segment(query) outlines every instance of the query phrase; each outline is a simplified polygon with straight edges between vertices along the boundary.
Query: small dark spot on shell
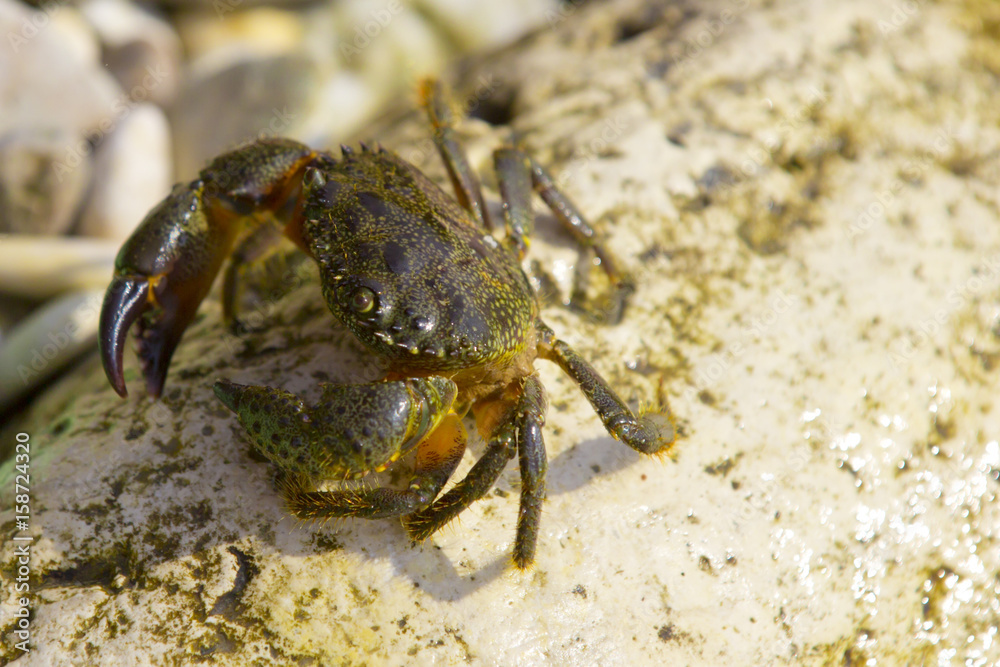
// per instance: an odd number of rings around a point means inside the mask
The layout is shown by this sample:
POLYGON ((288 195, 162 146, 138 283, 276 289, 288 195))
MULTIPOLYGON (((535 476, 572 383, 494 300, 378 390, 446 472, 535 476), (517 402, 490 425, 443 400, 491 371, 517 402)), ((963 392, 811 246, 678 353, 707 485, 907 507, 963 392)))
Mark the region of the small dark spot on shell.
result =
POLYGON ((382 251, 383 257, 390 272, 398 276, 406 276, 410 271, 411 263, 403 246, 393 241, 389 241, 384 244, 382 251))

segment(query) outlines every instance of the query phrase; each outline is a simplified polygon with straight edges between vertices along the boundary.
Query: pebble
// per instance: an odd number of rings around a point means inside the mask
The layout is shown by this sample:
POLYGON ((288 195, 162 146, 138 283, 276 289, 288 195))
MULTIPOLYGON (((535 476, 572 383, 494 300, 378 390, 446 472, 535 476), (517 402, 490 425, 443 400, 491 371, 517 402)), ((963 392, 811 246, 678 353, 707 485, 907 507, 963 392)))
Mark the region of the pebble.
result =
POLYGON ((63 47, 74 54, 76 62, 89 67, 97 68, 101 60, 101 46, 94 28, 84 17, 77 7, 64 5, 46 15, 51 16, 51 21, 45 28, 63 47))
POLYGON ((171 117, 175 134, 176 172, 178 180, 190 180, 211 159, 241 143, 268 136, 295 136, 296 125, 304 115, 317 84, 316 69, 312 60, 302 55, 255 56, 246 54, 230 64, 196 63, 192 66, 192 75, 182 88, 171 117))
POLYGON ((508 44, 532 29, 547 25, 549 20, 558 15, 559 2, 555 0, 514 0, 502 3, 470 3, 463 0, 416 0, 412 3, 419 11, 430 16, 462 50, 469 51, 476 49, 487 50, 508 44))
POLYGON ((94 36, 85 23, 72 17, 73 8, 59 8, 50 13, 31 9, 13 0, 0 0, 0 34, 5 36, 6 47, 0 51, 0 135, 12 128, 62 128, 83 137, 97 130, 113 111, 113 106, 122 93, 114 78, 99 66, 97 58, 99 51, 94 36))
POLYGON ((379 109, 379 100, 376 93, 363 77, 353 72, 341 71, 327 78, 314 92, 313 104, 303 118, 299 131, 303 141, 310 145, 319 147, 336 145, 360 130, 364 124, 379 109))
POLYGON ((91 169, 91 146, 88 138, 114 120, 116 104, 120 102, 122 93, 115 80, 98 66, 99 47, 93 32, 75 8, 53 4, 37 11, 11 0, 0 0, 0 34, 4 34, 7 48, 0 49, 0 155, 0 231, 46 235, 65 233, 72 228, 90 183, 91 169))
POLYGON ((0 232, 42 235, 59 235, 67 232, 73 224, 90 180, 92 166, 88 155, 90 146, 71 130, 62 126, 27 126, 12 128, 0 137, 0 232))
POLYGON ((283 5, 291 7, 299 7, 308 4, 315 0, 213 0, 209 3, 204 0, 151 0, 151 4, 160 5, 169 9, 180 11, 191 8, 204 12, 208 6, 212 8, 211 15, 218 20, 235 12, 242 11, 261 5, 283 5))
POLYGON ((0 292, 0 347, 4 344, 7 334, 33 310, 36 304, 32 301, 25 299, 12 296, 0 292))
POLYGON ((273 55, 296 51, 302 45, 305 28, 305 22, 300 13, 267 7, 227 11, 227 5, 218 4, 216 13, 202 10, 183 10, 177 13, 175 20, 180 38, 191 61, 198 61, 209 55, 230 54, 241 54, 273 55))
POLYGON ((390 2, 380 10, 371 10, 366 4, 338 5, 334 18, 338 27, 337 52, 345 66, 360 73, 382 102, 404 90, 414 91, 416 80, 440 72, 454 53, 442 38, 440 31, 422 15, 398 2, 390 2))
POLYGON ((80 234, 123 242, 153 206, 169 193, 172 181, 172 167, 169 125, 165 114, 157 105, 146 103, 135 106, 107 138, 96 148, 95 155, 94 185, 77 230, 80 234))
POLYGON ((82 353, 92 348, 97 340, 99 315, 103 296, 103 289, 92 289, 69 294, 45 304, 9 332, 0 346, 0 412, 56 374, 82 353))
POLYGON ((71 291, 107 286, 113 272, 114 260, 120 247, 120 242, 78 237, 37 237, 22 235, 0 235, 0 293, 37 300, 50 298, 71 291))
POLYGON ((179 84, 181 55, 181 42, 176 32, 167 22, 142 6, 123 0, 90 0, 81 5, 81 13, 95 31, 102 45, 102 61, 133 100, 139 95, 158 104, 169 104, 173 99, 179 84))

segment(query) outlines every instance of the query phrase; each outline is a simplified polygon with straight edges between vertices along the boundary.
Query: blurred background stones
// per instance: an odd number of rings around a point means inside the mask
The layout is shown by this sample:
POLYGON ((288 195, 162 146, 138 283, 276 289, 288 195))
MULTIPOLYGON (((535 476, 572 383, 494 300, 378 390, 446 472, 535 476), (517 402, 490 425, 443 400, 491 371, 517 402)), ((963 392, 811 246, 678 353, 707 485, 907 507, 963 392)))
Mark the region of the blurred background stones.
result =
MULTIPOLYGON (((367 122, 389 108, 414 105, 416 80, 437 73, 461 55, 502 47, 546 23, 558 5, 557 0, 505 1, 426 0, 344 1, 168 0, 140 4, 122 0, 93 0, 25 3, 19 0, 0 0, 0 137, 0 259, 6 263, 0 273, 0 359, 18 361, 8 344, 17 326, 32 316, 40 323, 71 311, 48 300, 72 294, 84 295, 107 284, 117 247, 176 181, 191 180, 209 159, 243 142, 266 136, 290 136, 322 149, 351 139, 367 122)), ((6 396, 24 397, 47 376, 40 374, 6 396)), ((59 354, 78 354, 89 347, 83 332, 79 341, 59 354)), ((53 372, 70 360, 62 357, 46 367, 53 372)))

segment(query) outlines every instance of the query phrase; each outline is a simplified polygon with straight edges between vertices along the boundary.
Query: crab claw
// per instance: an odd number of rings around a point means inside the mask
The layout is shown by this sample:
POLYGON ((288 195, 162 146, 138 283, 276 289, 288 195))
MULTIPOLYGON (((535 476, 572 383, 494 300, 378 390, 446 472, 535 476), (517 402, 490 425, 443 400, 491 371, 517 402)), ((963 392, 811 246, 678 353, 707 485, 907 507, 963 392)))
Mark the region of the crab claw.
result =
POLYGON ((99 346, 103 366, 109 381, 116 392, 123 398, 128 395, 124 380, 123 361, 124 345, 128 330, 139 316, 148 309, 149 283, 144 280, 139 281, 115 275, 105 295, 99 322, 99 346))
POLYGON ((149 395, 160 396, 174 350, 212 284, 221 263, 232 244, 233 226, 224 214, 214 212, 210 225, 203 198, 203 184, 197 181, 190 184, 177 186, 171 194, 150 212, 123 246, 116 259, 114 276, 105 296, 99 323, 99 343, 104 370, 114 390, 124 398, 127 394, 123 371, 123 353, 128 330, 138 321, 138 352, 149 395))
POLYGON ((302 174, 316 156, 309 148, 292 140, 271 139, 253 142, 215 159, 194 181, 179 185, 144 218, 116 257, 114 276, 107 291, 101 315, 99 337, 103 364, 110 383, 119 395, 126 396, 122 359, 125 340, 130 327, 138 321, 138 352, 149 394, 159 397, 173 352, 241 233, 243 243, 265 224, 277 225, 294 239, 299 235, 297 226, 290 224, 301 189, 302 174))
POLYGON ((157 398, 161 393, 173 353, 184 331, 194 315, 204 294, 190 294, 190 290, 176 290, 171 292, 163 287, 169 286, 168 276, 155 276, 151 278, 140 276, 117 275, 113 279, 105 295, 99 326, 99 346, 105 372, 113 388, 122 398, 127 396, 123 372, 123 356, 127 332, 138 319, 137 354, 141 362, 148 393, 157 398))

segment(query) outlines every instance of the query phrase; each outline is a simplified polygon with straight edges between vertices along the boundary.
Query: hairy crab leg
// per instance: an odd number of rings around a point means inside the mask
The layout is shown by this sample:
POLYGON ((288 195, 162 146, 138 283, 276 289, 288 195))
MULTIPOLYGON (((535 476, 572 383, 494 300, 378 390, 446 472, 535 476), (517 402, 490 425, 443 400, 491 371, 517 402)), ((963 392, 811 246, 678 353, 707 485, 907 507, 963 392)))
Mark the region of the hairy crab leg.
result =
POLYGON ((509 147, 494 150, 494 163, 503 207, 506 232, 506 242, 521 260, 526 255, 534 227, 534 215, 531 204, 532 186, 530 171, 530 161, 522 151, 509 147))
POLYGON ((516 567, 523 570, 529 568, 534 561, 542 507, 545 496, 545 477, 547 469, 547 455, 544 444, 542 430, 547 406, 543 387, 537 375, 526 377, 524 391, 516 415, 516 426, 521 488, 517 528, 512 558, 516 567))
POLYGON ((116 259, 114 275, 102 308, 99 341, 103 365, 110 382, 119 395, 126 396, 122 362, 125 339, 130 326, 138 320, 138 349, 149 394, 159 396, 174 349, 210 288, 223 261, 238 240, 260 223, 261 214, 269 214, 287 227, 284 232, 295 240, 295 202, 301 187, 302 174, 316 155, 307 147, 291 140, 269 139, 251 143, 215 159, 193 182, 176 186, 173 192, 148 214, 122 248, 116 259))
POLYGON ((471 213, 476 222, 483 228, 488 230, 492 227, 481 189, 478 177, 470 165, 464 150, 456 139, 453 127, 454 117, 443 84, 434 78, 422 81, 420 95, 433 130, 433 140, 444 163, 456 194, 456 198, 461 206, 471 213))
MULTIPOLYGON (((608 323, 615 324, 621 320, 628 299, 634 290, 634 286, 628 275, 623 272, 614 256, 604 245, 597 230, 588 222, 572 202, 558 188, 549 173, 524 151, 515 147, 504 147, 494 152, 494 161, 503 199, 508 233, 522 257, 527 247, 527 239, 532 230, 530 206, 530 188, 537 192, 556 217, 584 249, 595 254, 603 271, 608 277, 615 291, 607 317, 608 323)), ((586 275, 586 270, 581 270, 578 274, 574 295, 578 295, 586 290, 579 282, 586 275)))
POLYGON ((244 325, 238 318, 246 275, 249 267, 260 266, 280 253, 281 247, 280 243, 284 237, 281 228, 274 224, 269 224, 265 222, 248 233, 243 239, 239 241, 223 274, 222 300, 223 320, 231 332, 238 333, 244 330, 244 325))
POLYGON ((547 468, 547 457, 542 436, 546 403, 543 387, 537 375, 531 375, 499 399, 481 403, 474 407, 480 431, 491 433, 486 451, 462 480, 428 508, 403 518, 403 522, 412 540, 419 542, 427 538, 489 492, 511 459, 518 456, 521 478, 521 491, 516 535, 512 559, 518 569, 527 569, 533 563, 543 500, 545 496, 545 476, 547 468))
POLYGON ((577 383, 602 421, 607 431, 616 439, 643 454, 667 454, 677 439, 673 418, 666 406, 661 406, 659 411, 644 412, 636 416, 590 364, 564 342, 556 338, 553 332, 546 325, 538 323, 542 341, 539 346, 539 357, 553 361, 577 383))
POLYGON ((513 425, 503 425, 489 441, 486 450, 463 479, 427 508, 403 517, 403 524, 412 540, 420 543, 455 518, 463 511, 490 491, 509 462, 517 454, 517 448, 513 425))

